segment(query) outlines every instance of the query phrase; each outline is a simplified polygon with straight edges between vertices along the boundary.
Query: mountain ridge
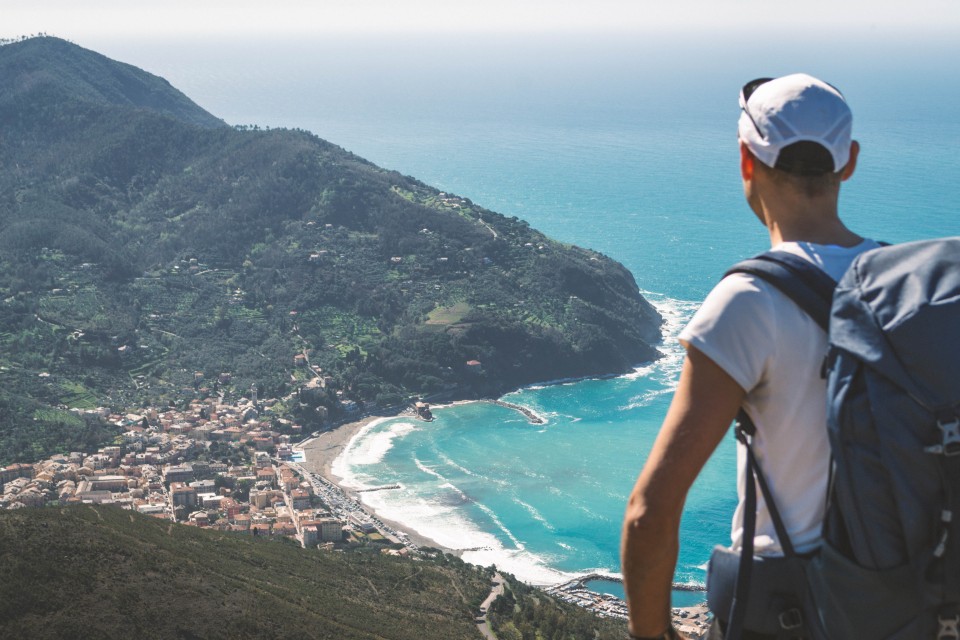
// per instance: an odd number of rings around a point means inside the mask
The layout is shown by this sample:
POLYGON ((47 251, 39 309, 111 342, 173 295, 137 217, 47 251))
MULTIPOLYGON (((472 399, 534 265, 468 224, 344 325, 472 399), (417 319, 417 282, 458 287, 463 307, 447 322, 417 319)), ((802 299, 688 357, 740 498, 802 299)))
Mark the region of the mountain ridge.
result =
POLYGON ((88 102, 120 107, 136 107, 168 115, 183 122, 207 128, 227 126, 225 122, 202 109, 165 79, 128 64, 111 60, 103 55, 58 38, 43 36, 3 45, 5 72, 18 80, 17 85, 0 97, 0 105, 13 97, 40 91, 52 91, 57 94, 57 89, 69 89, 69 98, 82 98, 88 102))

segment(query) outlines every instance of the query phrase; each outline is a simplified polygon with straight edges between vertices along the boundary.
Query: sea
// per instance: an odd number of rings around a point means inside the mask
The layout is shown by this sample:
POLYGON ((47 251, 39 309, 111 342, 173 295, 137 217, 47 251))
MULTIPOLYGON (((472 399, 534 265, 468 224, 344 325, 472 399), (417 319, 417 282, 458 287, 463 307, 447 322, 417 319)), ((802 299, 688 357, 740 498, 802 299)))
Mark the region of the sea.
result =
MULTIPOLYGON (((597 250, 624 264, 665 319, 660 359, 617 378, 547 381, 505 395, 504 400, 533 409, 546 423, 533 425, 517 411, 488 403, 467 403, 437 409, 432 423, 400 418, 377 420, 358 433, 333 468, 353 488, 398 484, 400 489, 362 493, 364 503, 383 516, 462 553, 467 561, 498 567, 534 584, 552 584, 585 574, 618 576, 620 526, 626 498, 651 447, 674 390, 683 355, 674 337, 730 263, 767 249, 767 234, 744 203, 737 162, 736 128, 739 86, 756 77, 808 71, 843 90, 855 114, 854 131, 863 148, 855 175, 842 187, 841 212, 848 225, 862 234, 893 243, 960 233, 960 39, 934 31, 914 34, 865 22, 857 32, 725 33, 515 34, 511 35, 428 33, 404 36, 377 34, 190 39, 147 41, 120 38, 78 43, 165 77, 203 107, 232 124, 304 128, 373 162, 507 215, 520 217, 555 239, 597 250)), ((733 435, 728 436, 712 457, 686 499, 675 582, 702 586, 711 547, 729 542, 730 517, 735 503, 733 435)), ((703 592, 674 591, 674 605, 695 604, 703 592)), ((616 582, 598 581, 592 587, 616 594, 616 582)))

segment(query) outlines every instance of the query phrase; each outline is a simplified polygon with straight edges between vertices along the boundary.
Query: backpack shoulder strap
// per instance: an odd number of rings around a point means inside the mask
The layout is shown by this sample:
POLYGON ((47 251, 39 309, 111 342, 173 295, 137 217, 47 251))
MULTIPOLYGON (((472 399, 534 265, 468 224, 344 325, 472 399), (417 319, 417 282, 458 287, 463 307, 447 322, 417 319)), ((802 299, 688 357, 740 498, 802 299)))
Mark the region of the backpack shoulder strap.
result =
POLYGON ((742 261, 736 264, 725 273, 724 277, 736 273, 744 273, 756 276, 771 284, 791 299, 826 332, 828 327, 833 294, 837 283, 830 276, 810 262, 796 255, 783 251, 769 251, 753 258, 742 261))
MULTIPOLYGON (((740 638, 746 610, 746 601, 750 586, 753 557, 753 541, 756 525, 756 486, 760 487, 783 552, 786 557, 794 557, 796 553, 765 477, 753 452, 751 441, 756 432, 756 426, 742 407, 738 413, 735 433, 738 441, 745 446, 747 454, 747 475, 742 547, 734 598, 728 618, 728 638, 740 638)), ((781 291, 814 320, 824 331, 828 330, 833 293, 837 283, 826 273, 805 259, 785 251, 769 251, 753 258, 737 263, 724 274, 745 273, 761 278, 781 291)))

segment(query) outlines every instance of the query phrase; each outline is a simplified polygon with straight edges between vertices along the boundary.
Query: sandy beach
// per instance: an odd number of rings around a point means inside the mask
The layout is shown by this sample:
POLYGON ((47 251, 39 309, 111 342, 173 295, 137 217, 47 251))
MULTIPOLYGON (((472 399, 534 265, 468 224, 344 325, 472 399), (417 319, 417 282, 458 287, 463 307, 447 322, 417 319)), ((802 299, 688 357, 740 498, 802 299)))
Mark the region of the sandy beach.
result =
POLYGON ((376 420, 384 419, 382 416, 370 416, 357 421, 343 424, 331 430, 322 432, 316 437, 312 438, 301 446, 305 454, 305 462, 301 464, 311 472, 318 473, 329 480, 339 485, 340 479, 332 474, 332 463, 343 452, 350 441, 361 429, 376 420))
MULTIPOLYGON (((312 438, 300 447, 304 451, 305 459, 301 465, 309 471, 320 474, 349 495, 359 499, 359 494, 342 485, 341 478, 333 474, 332 467, 334 460, 345 450, 352 438, 364 428, 374 422, 392 418, 397 416, 368 416, 356 421, 342 424, 331 430, 322 432, 316 437, 312 438)), ((383 517, 379 512, 376 516, 398 531, 406 533, 411 541, 422 547, 434 547, 459 556, 461 551, 445 547, 402 524, 383 517)), ((366 510, 373 511, 369 506, 365 505, 366 510)))
MULTIPOLYGON (((343 488, 340 484, 341 478, 333 475, 332 470, 333 461, 341 454, 354 436, 362 429, 373 422, 400 417, 396 415, 371 415, 350 423, 345 423, 330 430, 322 432, 316 437, 309 440, 301 447, 305 453, 306 461, 303 465, 313 472, 320 474, 343 488)), ((432 405, 432 409, 436 410, 476 402, 476 400, 460 400, 443 404, 432 405)), ((413 420, 418 419, 408 415, 413 420)))

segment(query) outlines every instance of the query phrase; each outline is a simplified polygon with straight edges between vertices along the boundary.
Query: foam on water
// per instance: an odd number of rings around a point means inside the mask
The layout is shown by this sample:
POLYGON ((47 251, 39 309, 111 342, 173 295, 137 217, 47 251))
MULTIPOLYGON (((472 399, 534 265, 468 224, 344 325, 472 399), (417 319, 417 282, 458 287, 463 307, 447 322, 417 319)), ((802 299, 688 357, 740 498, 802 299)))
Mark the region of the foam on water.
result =
POLYGON ((359 477, 364 474, 358 473, 358 467, 371 466, 381 462, 393 445, 394 440, 415 430, 417 426, 408 422, 399 422, 392 424, 387 431, 376 431, 379 426, 392 418, 377 418, 366 425, 352 437, 342 452, 333 462, 331 466, 332 473, 341 478, 344 485, 353 488, 361 488, 366 485, 359 477))
POLYGON ((526 547, 503 522, 494 510, 482 503, 478 502, 475 505, 488 516, 488 517, 501 532, 506 535, 513 545, 516 550, 523 551, 526 547))
MULTIPOLYGON (((575 574, 558 570, 550 566, 549 559, 527 551, 521 541, 517 539, 492 510, 481 504, 476 505, 487 515, 498 531, 504 533, 512 543, 512 548, 505 546, 498 537, 483 529, 458 506, 445 505, 434 496, 426 497, 408 490, 405 486, 402 490, 387 492, 371 492, 362 494, 362 501, 382 517, 402 524, 446 548, 462 551, 464 561, 484 566, 496 565, 509 571, 523 581, 533 584, 547 585, 562 582, 572 578, 575 574)), ((451 484, 447 483, 438 488, 455 491, 465 498, 464 494, 451 484)))
POLYGON ((442 462, 447 465, 466 475, 474 477, 478 477, 478 475, 472 471, 455 462, 454 460, 444 453, 440 452, 438 456, 442 462))
POLYGON ((621 410, 628 411, 649 406, 658 399, 673 392, 673 389, 666 388, 647 391, 640 395, 631 398, 629 403, 620 407, 621 410))
POLYGON ((362 494, 362 501, 383 517, 400 523, 443 546, 452 549, 495 548, 501 546, 499 540, 492 534, 482 530, 456 506, 444 504, 435 498, 421 496, 406 488, 390 492, 369 492, 362 494))
POLYGON ((415 456, 414 460, 416 467, 425 473, 429 475, 433 476, 439 480, 443 481, 447 480, 443 475, 431 468, 422 463, 420 459, 415 456))
POLYGON ((576 577, 581 573, 563 571, 553 568, 541 557, 525 551, 514 551, 498 549, 482 550, 463 552, 464 561, 483 566, 495 565, 508 571, 524 582, 535 585, 551 585, 565 582, 576 577))
POLYGON ((626 374, 624 378, 633 379, 650 375, 656 376, 660 379, 672 382, 675 386, 675 380, 682 364, 684 349, 677 340, 677 336, 700 306, 699 302, 682 300, 671 298, 663 294, 640 290, 642 294, 660 314, 664 321, 661 327, 662 340, 658 347, 663 355, 661 359, 637 368, 631 374, 626 374))
POLYGON ((493 477, 475 472, 459 464, 448 455, 442 451, 435 451, 438 458, 444 465, 469 477, 476 478, 481 481, 502 487, 509 487, 509 481, 502 478, 493 477))
POLYGON ((532 505, 515 496, 514 495, 513 501, 527 511, 533 519, 539 522, 548 530, 555 532, 556 528, 532 505))
POLYGON ((629 402, 619 408, 624 411, 628 411, 649 406, 661 398, 672 393, 675 389, 686 351, 677 339, 679 333, 699 306, 699 303, 673 299, 661 294, 642 290, 642 293, 661 315, 665 319, 661 329, 663 338, 659 347, 663 357, 655 362, 636 368, 634 372, 626 375, 625 379, 635 380, 641 378, 647 378, 660 384, 629 398, 629 402))
POLYGON ((415 430, 416 426, 411 423, 401 422, 392 425, 388 431, 378 433, 376 437, 357 440, 360 444, 356 451, 348 454, 354 465, 358 466, 375 464, 382 461, 393 445, 394 440, 415 430))

